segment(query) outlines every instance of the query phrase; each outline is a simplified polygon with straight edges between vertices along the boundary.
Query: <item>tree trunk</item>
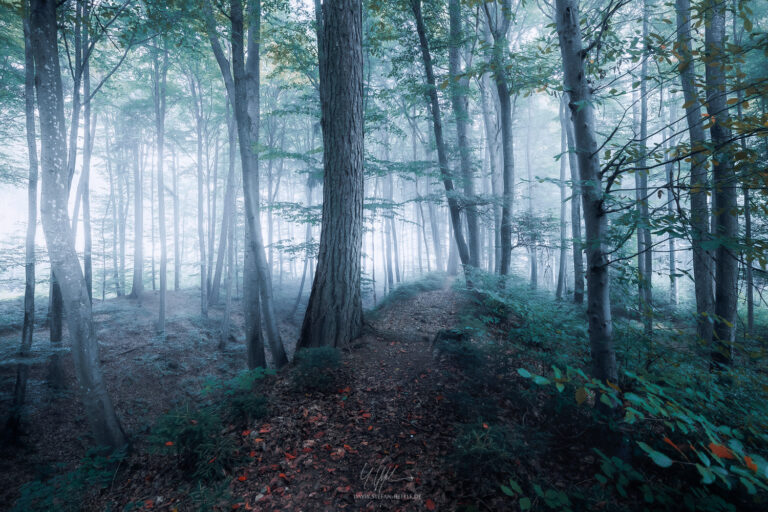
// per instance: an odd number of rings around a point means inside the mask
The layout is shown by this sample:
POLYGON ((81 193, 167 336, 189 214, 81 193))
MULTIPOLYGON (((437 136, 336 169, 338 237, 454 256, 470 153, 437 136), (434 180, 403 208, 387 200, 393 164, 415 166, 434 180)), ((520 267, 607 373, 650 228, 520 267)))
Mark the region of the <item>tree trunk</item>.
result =
POLYGON ((233 229, 230 225, 232 216, 232 209, 235 208, 235 177, 236 135, 234 121, 231 116, 228 103, 227 110, 228 150, 228 171, 221 227, 220 241, 215 270, 211 287, 210 302, 214 304, 218 303, 220 286, 223 268, 224 256, 227 250, 227 242, 229 235, 229 231, 233 229))
POLYGON ((711 353, 713 369, 721 369, 732 362, 732 339, 734 335, 737 301, 738 255, 730 248, 737 243, 738 231, 737 204, 737 179, 734 171, 733 158, 729 144, 731 138, 730 117, 728 112, 724 58, 725 48, 725 1, 716 1, 705 12, 705 63, 706 96, 711 140, 714 149, 712 157, 714 196, 717 207, 715 235, 717 239, 715 263, 715 312, 714 345, 711 353))
POLYGON ((568 160, 572 183, 571 214, 571 226, 573 249, 574 279, 574 302, 582 305, 584 298, 584 280, 583 249, 581 229, 581 208, 582 200, 581 185, 582 181, 579 170, 579 162, 577 157, 573 123, 568 114, 568 100, 565 94, 560 98, 565 107, 564 127, 568 144, 568 160))
POLYGON ((142 180, 143 180, 139 158, 139 139, 133 139, 132 145, 134 172, 134 253, 133 274, 132 289, 129 297, 139 299, 143 293, 144 288, 143 281, 143 193, 142 180))
POLYGON ((566 178, 566 162, 567 144, 566 125, 567 121, 566 116, 565 104, 561 101, 559 107, 559 115, 561 127, 560 147, 561 151, 560 156, 560 169, 559 184, 561 205, 560 206, 560 241, 559 262, 556 289, 556 298, 560 300, 564 299, 566 284, 567 239, 566 233, 567 219, 566 203, 567 199, 565 182, 566 178))
POLYGON ((159 283, 160 287, 158 320, 157 331, 164 334, 165 328, 167 277, 167 246, 165 208, 164 161, 165 118, 166 114, 166 91, 167 73, 169 65, 168 52, 165 41, 163 39, 162 61, 160 60, 159 49, 155 50, 153 62, 153 95, 155 114, 157 145, 157 181, 160 251, 159 283))
POLYGON ((591 90, 587 78, 584 62, 578 0, 556 0, 556 21, 564 73, 564 88, 570 95, 569 107, 574 127, 575 148, 578 158, 581 181, 583 185, 582 197, 587 235, 587 251, 588 317, 593 376, 603 381, 617 382, 618 374, 612 332, 609 285, 608 263, 605 251, 607 220, 603 205, 604 192, 600 177, 600 167, 595 130, 595 123, 591 90))
POLYGON ((361 268, 363 206, 363 69, 362 46, 362 6, 360 0, 339 0, 323 6, 319 57, 324 169, 323 208, 318 263, 297 349, 327 345, 337 347, 345 346, 359 335, 362 324, 362 305, 360 285, 361 268))
POLYGON ((181 262, 182 254, 180 250, 180 231, 179 227, 180 219, 180 202, 178 186, 178 173, 176 153, 175 149, 172 145, 172 176, 173 198, 174 233, 174 291, 180 290, 181 267, 181 262))
POLYGON ((449 70, 451 89, 451 100, 456 126, 464 195, 463 201, 466 214, 469 248, 469 265, 475 268, 479 268, 480 262, 480 236, 472 169, 471 154, 467 133, 468 113, 468 104, 465 91, 469 88, 469 76, 462 73, 460 58, 460 50, 463 45, 462 37, 461 11, 460 0, 449 0, 449 15, 450 19, 449 30, 449 70))
POLYGON ((204 225, 205 219, 203 179, 204 181, 203 150, 203 116, 202 91, 198 77, 190 76, 190 89, 193 97, 194 107, 194 114, 196 122, 197 156, 196 166, 197 170, 197 223, 198 245, 199 250, 201 313, 203 317, 207 317, 208 313, 208 302, 206 246, 204 225))
POLYGON ((691 179, 690 190, 691 212, 691 241, 693 253, 693 267, 697 317, 697 334, 700 341, 707 345, 712 341, 713 325, 711 321, 714 310, 712 291, 712 278, 711 255, 704 245, 709 239, 708 186, 706 162, 707 156, 702 150, 707 143, 702 125, 702 113, 696 86, 696 78, 692 54, 690 0, 676 0, 676 10, 678 31, 676 44, 680 59, 678 67, 680 71, 681 85, 684 94, 686 117, 690 141, 691 157, 691 179))
POLYGON ((493 40, 491 66, 495 80, 499 100, 500 120, 502 139, 503 171, 502 176, 503 186, 500 243, 501 249, 499 270, 501 275, 507 275, 510 269, 512 238, 512 223, 514 191, 514 152, 512 128, 512 109, 506 69, 504 60, 508 44, 507 37, 512 8, 510 0, 501 0, 502 18, 500 22, 496 22, 497 17, 491 15, 488 4, 484 4, 486 18, 493 40))
POLYGON ((79 263, 67 210, 68 182, 67 178, 63 98, 57 42, 56 5, 55 0, 31 0, 31 33, 36 72, 36 83, 41 129, 41 160, 42 178, 41 215, 52 268, 60 283, 71 337, 75 372, 87 417, 97 445, 115 448, 125 445, 126 439, 103 381, 100 365, 98 344, 93 327, 91 305, 84 276, 79 263))
POLYGON ((30 366, 25 359, 29 356, 33 341, 35 309, 35 239, 37 220, 38 160, 37 156, 35 116, 35 100, 34 95, 35 77, 34 56, 32 52, 29 5, 28 0, 23 0, 23 24, 25 67, 25 80, 24 84, 26 135, 29 167, 28 188, 28 220, 25 245, 25 279, 24 316, 19 356, 22 360, 18 363, 13 395, 13 402, 6 427, 13 439, 17 438, 21 430, 21 415, 26 396, 26 390, 30 366))
MULTIPOLYGON (((414 16, 418 33, 428 89, 429 107, 431 111, 441 177, 444 185, 452 223, 452 227, 462 265, 466 268, 470 263, 469 251, 463 235, 459 204, 456 198, 451 174, 448 164, 447 152, 444 140, 441 113, 437 93, 436 82, 431 55, 421 8, 421 0, 410 0, 411 6, 414 16)), ((471 287, 471 277, 465 273, 467 284, 471 287)))
POLYGON ((528 107, 528 123, 529 127, 526 138, 526 145, 525 149, 526 155, 526 167, 528 186, 528 214, 530 218, 532 231, 531 236, 531 245, 529 249, 530 255, 530 288, 536 291, 538 284, 538 263, 537 259, 539 235, 536 231, 536 227, 533 223, 534 216, 533 203, 534 184, 530 156, 530 146, 531 126, 532 128, 530 101, 528 107))

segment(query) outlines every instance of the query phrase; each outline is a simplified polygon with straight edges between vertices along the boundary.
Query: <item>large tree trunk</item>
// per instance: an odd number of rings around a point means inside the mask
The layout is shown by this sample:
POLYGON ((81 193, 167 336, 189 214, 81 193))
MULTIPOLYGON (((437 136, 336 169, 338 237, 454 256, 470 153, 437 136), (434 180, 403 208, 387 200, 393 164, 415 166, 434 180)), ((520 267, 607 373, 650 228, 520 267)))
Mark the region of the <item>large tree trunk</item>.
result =
MULTIPOLYGON (((470 263, 469 250, 463 235, 459 204, 455 195, 453 182, 448 163, 447 152, 443 135, 443 130, 441 112, 437 94, 436 79, 434 73, 431 55, 421 8, 421 0, 410 0, 411 7, 413 12, 420 43, 422 58, 424 66, 428 89, 429 108, 431 112, 441 177, 444 185, 452 224, 452 228, 462 265, 466 268, 470 263)), ((465 272, 466 283, 471 286, 471 277, 465 272)))
POLYGON ((144 290, 143 279, 143 267, 144 263, 143 256, 143 189, 142 184, 143 178, 139 158, 139 147, 140 141, 137 139, 133 139, 132 146, 134 174, 134 253, 132 289, 129 297, 136 299, 140 298, 144 290))
POLYGON ((153 94, 156 128, 157 154, 157 181, 160 251, 159 283, 160 287, 158 321, 157 328, 158 332, 163 333, 165 329, 167 279, 167 248, 165 204, 164 165, 164 148, 166 105, 166 89, 167 73, 169 65, 168 51, 163 40, 162 60, 160 60, 159 49, 155 50, 153 62, 153 94))
POLYGON ((35 82, 35 72, 30 30, 30 17, 28 0, 23 0, 23 25, 25 64, 25 109, 26 135, 29 167, 28 190, 28 220, 25 247, 25 280, 24 315, 19 355, 22 359, 17 366, 17 373, 13 396, 13 402, 6 427, 13 438, 18 437, 21 429, 21 413, 24 405, 30 365, 25 359, 29 356, 33 340, 35 309, 35 239, 37 216, 38 164, 36 141, 34 86, 35 82))
POLYGON ((56 2, 52 0, 31 0, 31 23, 32 43, 35 60, 37 93, 40 117, 42 182, 41 215, 52 268, 60 283, 71 340, 75 371, 87 418, 90 423, 96 444, 116 449, 126 444, 126 439, 116 415, 101 374, 98 344, 93 327, 91 305, 84 276, 78 260, 67 209, 68 188, 62 83, 59 66, 56 20, 56 2))
POLYGON ((471 154, 467 133, 468 113, 468 104, 465 91, 469 88, 469 76, 462 73, 460 58, 460 50, 463 45, 462 38, 461 9, 460 0, 449 0, 450 31, 449 36, 449 70, 451 89, 451 101, 455 119, 462 177, 469 246, 469 265, 475 268, 479 268, 480 262, 480 236, 472 169, 471 154))
POLYGON ((574 125, 575 146, 582 185, 582 198, 587 236, 587 252, 588 316, 593 376, 603 381, 617 382, 618 374, 612 334, 612 323, 610 305, 608 263, 605 250, 607 219, 603 206, 604 192, 600 177, 600 167, 595 130, 595 123, 591 90, 587 79, 584 61, 578 4, 578 0, 556 0, 556 22, 564 73, 564 88, 570 95, 569 107, 574 125))
POLYGON ((692 54, 690 0, 676 0, 677 31, 677 50, 680 56, 679 70, 686 108, 685 108, 692 155, 690 172, 691 178, 690 190, 691 214, 690 218, 694 281, 697 315, 697 334, 700 341, 707 345, 712 341, 713 325, 710 320, 714 311, 712 291, 712 274, 711 255, 704 245, 709 240, 708 185, 706 164, 707 154, 703 152, 706 142, 705 133, 702 126, 702 113, 696 86, 696 78, 692 54))
POLYGON ((737 200, 737 181, 730 147, 731 131, 727 100, 724 57, 725 47, 725 0, 716 0, 705 12, 705 61, 709 63, 705 68, 707 110, 711 125, 710 134, 714 149, 712 157, 714 196, 717 207, 715 236, 717 240, 715 263, 715 314, 714 345, 711 353, 713 368, 720 369, 732 362, 732 343, 735 331, 737 301, 738 255, 730 248, 736 244, 738 235, 737 200))
POLYGON ((322 26, 318 28, 321 44, 319 48, 320 92, 322 118, 324 176, 322 221, 317 268, 297 348, 324 346, 343 347, 358 336, 362 325, 362 302, 360 289, 363 209, 363 69, 362 46, 362 6, 360 0, 339 0, 326 3, 322 9, 322 26))

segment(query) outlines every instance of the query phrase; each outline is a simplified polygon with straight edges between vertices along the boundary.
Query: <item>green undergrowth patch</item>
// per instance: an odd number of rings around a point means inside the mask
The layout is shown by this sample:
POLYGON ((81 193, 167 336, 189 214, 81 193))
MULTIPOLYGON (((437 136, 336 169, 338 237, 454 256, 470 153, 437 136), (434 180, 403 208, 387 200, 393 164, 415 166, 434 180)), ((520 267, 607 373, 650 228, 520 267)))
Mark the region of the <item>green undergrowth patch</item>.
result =
POLYGON ((88 452, 86 456, 80 461, 79 467, 75 470, 61 473, 61 468, 50 468, 34 480, 23 485, 20 489, 21 496, 16 502, 11 510, 15 512, 41 512, 48 511, 77 512, 81 509, 82 500, 90 493, 97 493, 111 486, 122 461, 125 457, 125 451, 118 451, 106 456, 102 450, 94 450, 88 452))
POLYGON ((617 320, 615 334, 620 370, 619 382, 607 384, 590 379, 588 331, 583 309, 530 290, 523 281, 510 277, 503 289, 494 276, 475 276, 473 290, 461 290, 470 305, 451 334, 434 342, 434 351, 444 366, 445 396, 457 425, 454 449, 447 459, 469 493, 483 500, 503 500, 509 510, 656 510, 725 511, 768 509, 768 417, 765 382, 760 372, 746 364, 719 376, 702 369, 706 362, 689 360, 691 352, 666 354, 675 343, 694 344, 683 329, 658 332, 651 346, 630 322, 617 320))
POLYGON ((150 440, 153 451, 174 456, 178 467, 187 479, 199 483, 209 483, 225 477, 243 457, 232 437, 221 432, 245 428, 268 413, 266 398, 260 393, 261 381, 273 371, 258 368, 253 370, 245 371, 228 380, 208 379, 196 399, 183 402, 158 419, 150 434, 150 440))

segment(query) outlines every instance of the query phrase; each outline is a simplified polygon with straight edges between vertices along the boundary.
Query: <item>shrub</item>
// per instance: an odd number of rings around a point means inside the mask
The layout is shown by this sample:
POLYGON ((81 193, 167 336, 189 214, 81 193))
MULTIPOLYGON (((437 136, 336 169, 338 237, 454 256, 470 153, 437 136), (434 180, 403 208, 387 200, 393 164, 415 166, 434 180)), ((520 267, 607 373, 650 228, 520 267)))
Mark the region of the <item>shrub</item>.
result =
POLYGON ((485 490, 495 487, 501 476, 510 473, 513 468, 513 462, 512 437, 508 429, 502 425, 490 424, 480 421, 471 424, 460 426, 458 435, 454 441, 454 451, 448 457, 449 461, 453 466, 458 477, 472 483, 485 490))
POLYGON ((39 479, 23 485, 20 490, 21 496, 14 505, 13 511, 23 512, 52 511, 75 512, 80 510, 83 497, 87 491, 104 489, 109 486, 113 479, 118 465, 125 457, 125 452, 121 450, 105 457, 102 451, 96 450, 90 450, 82 460, 78 469, 45 480, 39 479))
POLYGON ((237 447, 230 437, 222 434, 222 420, 215 407, 211 405, 197 408, 187 403, 160 417, 152 431, 151 439, 158 450, 175 453, 179 467, 189 479, 208 481, 223 477, 233 466, 237 459, 237 447))
POLYGON ((319 347, 302 349, 296 353, 296 366, 293 381, 296 388, 303 391, 312 391, 327 392, 333 390, 337 381, 337 372, 341 364, 341 355, 338 349, 331 347, 319 347))
POLYGON ((241 372, 231 379, 224 381, 217 379, 212 379, 205 383, 203 392, 220 406, 222 416, 226 421, 240 425, 248 425, 254 420, 267 415, 267 399, 258 393, 259 384, 266 376, 275 374, 274 370, 258 368, 241 372))

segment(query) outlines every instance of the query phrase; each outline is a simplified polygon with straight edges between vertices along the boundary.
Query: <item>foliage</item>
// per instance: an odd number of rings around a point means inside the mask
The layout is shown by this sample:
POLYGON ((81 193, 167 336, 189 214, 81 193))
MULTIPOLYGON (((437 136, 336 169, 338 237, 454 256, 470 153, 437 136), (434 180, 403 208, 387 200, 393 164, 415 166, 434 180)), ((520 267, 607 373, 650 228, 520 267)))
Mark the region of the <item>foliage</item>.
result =
POLYGON ((452 464, 458 477, 462 479, 471 481, 484 488, 497 485, 498 478, 502 475, 507 474, 513 469, 514 452, 511 441, 512 435, 506 426, 478 421, 478 422, 460 426, 458 434, 454 442, 454 450, 448 459, 452 464))
POLYGON ((337 372, 341 364, 341 355, 338 349, 331 347, 319 347, 315 348, 305 348, 296 353, 296 366, 293 377, 293 381, 296 388, 303 391, 311 391, 328 392, 333 390, 337 381, 337 372))
POLYGON ((13 511, 22 512, 51 511, 76 512, 81 509, 82 500, 86 493, 107 488, 111 485, 121 462, 125 457, 125 451, 119 451, 107 456, 98 450, 90 450, 82 460, 78 469, 48 478, 35 480, 23 485, 20 490, 21 495, 14 505, 13 511))
POLYGON ((157 451, 174 453, 178 466, 190 480, 207 482, 223 478, 239 459, 236 442, 224 432, 227 424, 245 425, 266 414, 266 398, 257 394, 259 381, 272 372, 260 368, 242 372, 234 378, 224 381, 212 379, 205 384, 198 404, 184 403, 159 418, 152 430, 150 438, 157 451))

